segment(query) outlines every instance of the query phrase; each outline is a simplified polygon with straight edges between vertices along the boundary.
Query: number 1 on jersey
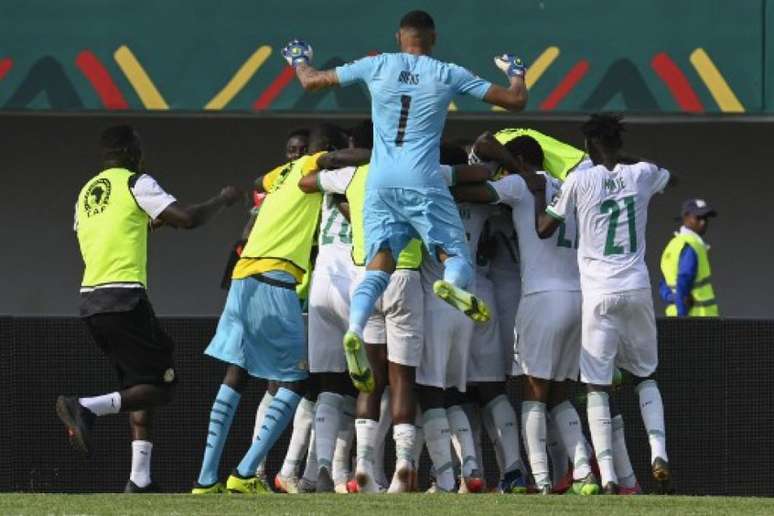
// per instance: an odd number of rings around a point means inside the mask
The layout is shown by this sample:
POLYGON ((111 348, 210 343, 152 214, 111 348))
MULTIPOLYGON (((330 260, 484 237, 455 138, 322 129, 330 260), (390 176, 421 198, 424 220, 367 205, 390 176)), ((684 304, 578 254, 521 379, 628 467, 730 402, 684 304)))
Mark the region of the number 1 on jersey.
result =
POLYGON ((402 146, 403 142, 404 142, 405 132, 411 101, 411 97, 407 95, 401 95, 401 109, 397 132, 395 142, 396 146, 402 146))

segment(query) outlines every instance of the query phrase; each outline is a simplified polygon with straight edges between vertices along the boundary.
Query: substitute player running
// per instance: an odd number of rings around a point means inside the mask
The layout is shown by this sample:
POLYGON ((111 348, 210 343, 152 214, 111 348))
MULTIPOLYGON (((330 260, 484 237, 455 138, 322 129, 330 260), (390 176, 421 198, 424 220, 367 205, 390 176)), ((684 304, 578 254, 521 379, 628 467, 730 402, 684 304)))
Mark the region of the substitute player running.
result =
POLYGON ((241 196, 235 187, 226 187, 215 197, 199 205, 183 206, 161 188, 152 176, 143 173, 142 146, 138 133, 130 126, 117 126, 106 129, 101 135, 102 171, 87 182, 78 195, 75 211, 75 228, 85 267, 81 289, 80 313, 98 347, 107 355, 117 374, 121 390, 99 396, 81 398, 60 396, 56 405, 57 414, 67 428, 70 442, 78 451, 91 453, 91 433, 97 416, 129 412, 132 438, 132 469, 125 493, 154 492, 160 490, 150 476, 152 443, 151 428, 155 410, 172 399, 177 379, 173 359, 174 344, 160 327, 147 296, 147 246, 149 227, 164 224, 179 228, 191 229, 202 225, 227 205, 231 205, 241 196))
POLYGON ((436 40, 435 24, 431 16, 424 11, 411 11, 403 17, 396 38, 401 52, 367 57, 333 70, 319 71, 311 67, 312 48, 307 44, 296 39, 283 48, 283 54, 296 71, 303 88, 313 90, 362 81, 366 83, 372 96, 372 115, 374 122, 374 149, 368 181, 365 220, 367 271, 352 297, 349 330, 343 341, 348 354, 356 356, 363 370, 355 373, 366 376, 369 372, 363 344, 363 330, 377 300, 385 291, 399 254, 414 236, 421 239, 432 257, 445 263, 444 279, 438 282, 435 290, 438 295, 476 320, 485 321, 489 316, 487 308, 464 289, 472 278, 472 264, 459 214, 452 198, 439 173, 439 144, 450 101, 455 94, 467 94, 514 111, 521 111, 526 104, 527 92, 524 80, 524 67, 520 60, 508 54, 495 58, 496 65, 510 77, 510 88, 503 88, 475 76, 462 67, 437 60, 430 56, 436 40))
MULTIPOLYGON (((537 230, 542 239, 551 236, 572 213, 576 212, 579 234, 578 256, 582 291, 582 338, 580 362, 581 380, 588 385, 588 421, 605 493, 618 492, 618 479, 614 468, 611 417, 608 393, 616 364, 633 375, 639 397, 642 418, 649 438, 653 476, 665 491, 669 491, 670 473, 666 449, 663 401, 657 383, 651 378, 658 364, 657 333, 648 271, 645 262, 645 234, 648 204, 653 195, 663 190, 670 181, 670 172, 648 162, 622 163, 621 117, 610 115, 593 115, 583 126, 587 149, 595 167, 569 175, 559 194, 539 218, 537 230)), ((545 197, 536 194, 537 202, 545 197)))

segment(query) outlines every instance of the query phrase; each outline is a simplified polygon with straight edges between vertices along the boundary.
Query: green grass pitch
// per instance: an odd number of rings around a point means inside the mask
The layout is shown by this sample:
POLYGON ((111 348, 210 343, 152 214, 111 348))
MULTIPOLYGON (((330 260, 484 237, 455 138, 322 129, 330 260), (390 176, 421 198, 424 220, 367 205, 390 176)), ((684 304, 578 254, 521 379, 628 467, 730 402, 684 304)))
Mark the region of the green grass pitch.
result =
POLYGON ((126 495, 108 494, 86 495, 34 494, 0 494, 0 515, 95 515, 99 514, 138 515, 207 515, 322 514, 370 516, 375 514, 428 515, 450 515, 483 516, 498 514, 539 516, 548 515, 618 515, 629 516, 652 515, 755 515, 774 514, 774 499, 717 497, 612 496, 582 497, 572 496, 462 495, 429 495, 416 493, 404 495, 271 495, 256 497, 221 495, 197 497, 189 495, 126 495))

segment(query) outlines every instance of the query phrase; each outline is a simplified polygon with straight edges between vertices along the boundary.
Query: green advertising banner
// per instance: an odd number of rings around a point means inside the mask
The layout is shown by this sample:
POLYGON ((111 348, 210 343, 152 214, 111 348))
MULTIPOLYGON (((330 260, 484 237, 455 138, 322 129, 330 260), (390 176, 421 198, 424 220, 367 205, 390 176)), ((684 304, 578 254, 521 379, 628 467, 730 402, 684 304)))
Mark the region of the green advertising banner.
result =
MULTIPOLYGON (((274 0, 61 0, 4 0, 0 5, 0 110, 61 110, 298 111, 367 112, 370 106, 367 90, 361 85, 318 93, 305 93, 278 52, 289 39, 299 36, 314 45, 316 66, 329 68, 371 53, 396 51, 395 32, 400 16, 417 7, 429 11, 435 18, 439 36, 434 56, 465 66, 483 77, 505 84, 505 79, 492 63, 493 55, 512 51, 527 63, 530 111, 583 112, 605 109, 631 112, 758 113, 769 110, 765 81, 773 65, 765 33, 773 18, 766 0, 650 0, 643 2, 611 0, 445 0, 375 2, 300 0, 282 2, 274 0)), ((467 112, 487 112, 492 108, 473 99, 459 97, 449 109, 467 112)))

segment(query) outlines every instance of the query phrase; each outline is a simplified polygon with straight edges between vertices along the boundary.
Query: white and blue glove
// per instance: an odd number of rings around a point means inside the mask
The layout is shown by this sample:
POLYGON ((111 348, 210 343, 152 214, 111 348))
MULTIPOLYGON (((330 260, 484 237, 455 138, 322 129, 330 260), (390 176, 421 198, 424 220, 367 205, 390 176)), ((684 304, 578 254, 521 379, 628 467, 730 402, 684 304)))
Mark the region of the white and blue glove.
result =
POLYGON ((292 39, 282 50, 282 54, 289 65, 294 67, 301 63, 309 64, 313 57, 313 48, 307 43, 298 39, 292 39))
POLYGON ((521 59, 512 54, 506 54, 508 53, 494 57, 494 64, 510 78, 517 77, 524 77, 526 70, 525 66, 521 59))

